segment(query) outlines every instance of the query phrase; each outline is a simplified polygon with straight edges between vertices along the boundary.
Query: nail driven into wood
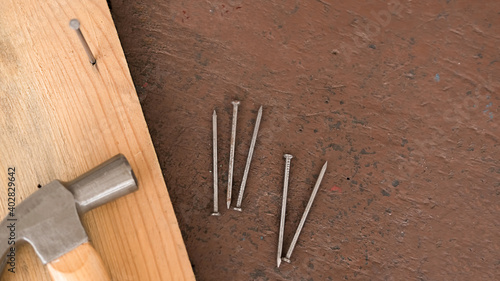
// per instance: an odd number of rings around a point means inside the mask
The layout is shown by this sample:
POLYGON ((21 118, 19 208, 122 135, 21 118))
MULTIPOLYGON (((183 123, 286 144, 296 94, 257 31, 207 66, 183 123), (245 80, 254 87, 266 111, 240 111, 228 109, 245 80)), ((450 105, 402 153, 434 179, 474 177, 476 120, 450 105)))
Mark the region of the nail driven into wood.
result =
POLYGON ((320 185, 326 170, 327 166, 327 162, 326 161, 322 168, 311 195, 307 205, 301 219, 297 229, 294 235, 292 242, 288 251, 285 258, 282 259, 290 264, 290 258, 292 253, 297 242, 299 236, 303 227, 314 200, 320 185))
POLYGON ((279 269, 281 262, 281 260, 283 241, 285 222, 286 209, 287 197, 289 179, 290 165, 291 159, 294 157, 290 154, 285 154, 284 157, 286 159, 285 168, 284 180, 283 191, 282 205, 280 222, 279 233, 278 249, 277 254, 277 266, 279 269))
POLYGON ((230 153, 229 162, 228 180, 227 199, 227 209, 229 209, 231 204, 232 190, 233 175, 234 163, 235 143, 236 137, 237 115, 238 111, 238 106, 240 103, 240 101, 234 101, 232 102, 233 106, 232 126, 231 133, 230 153))
POLYGON ((213 124, 213 178, 214 200, 213 198, 214 204, 212 216, 220 216, 220 214, 218 210, 218 183, 217 152, 217 117, 216 112, 214 109, 212 118, 213 124))
POLYGON ((80 23, 78 19, 72 19, 69 24, 72 29, 75 30, 79 38, 88 57, 91 64, 94 65, 96 64, 96 60, 91 51, 89 46, 82 33, 80 29, 80 23))
POLYGON ((262 106, 260 106, 257 117, 250 146, 246 164, 242 181, 237 201, 237 206, 233 209, 241 212, 242 211, 241 207, 244 191, 245 189, 251 162, 253 155, 254 150, 259 129, 262 116, 262 106))

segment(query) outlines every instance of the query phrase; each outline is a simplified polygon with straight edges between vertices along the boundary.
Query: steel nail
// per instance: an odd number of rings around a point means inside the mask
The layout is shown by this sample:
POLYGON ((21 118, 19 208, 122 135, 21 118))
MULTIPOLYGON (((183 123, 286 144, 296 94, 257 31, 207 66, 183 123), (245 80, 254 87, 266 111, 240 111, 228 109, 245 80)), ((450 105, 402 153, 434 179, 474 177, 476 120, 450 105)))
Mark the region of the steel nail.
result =
POLYGON ((83 46, 85 51, 87 54, 91 64, 94 65, 96 64, 96 60, 91 51, 89 46, 82 33, 80 29, 80 23, 78 19, 71 19, 69 24, 72 29, 75 30, 83 46))
POLYGON ((212 118, 213 124, 213 172, 214 198, 213 200, 214 204, 212 216, 220 216, 220 214, 218 210, 218 184, 217 153, 217 117, 216 112, 214 109, 212 118))
POLYGON ((289 178, 290 166, 291 159, 294 157, 290 154, 285 154, 284 157, 286 159, 284 180, 282 204, 281 215, 279 233, 278 249, 277 256, 277 266, 279 269, 281 262, 281 260, 283 241, 285 222, 286 209, 287 197, 289 178))
POLYGON ((251 162, 253 155, 254 150, 259 129, 262 116, 262 106, 260 106, 257 117, 250 146, 246 164, 242 181, 237 201, 237 204, 234 210, 241 211, 241 207, 243 196, 245 189, 251 162))
POLYGON ((232 102, 233 106, 233 110, 232 125, 231 135, 230 154, 229 163, 228 180, 227 201, 227 209, 229 209, 231 204, 232 190, 233 177, 234 161, 235 148, 236 132, 238 106, 240 103, 240 101, 234 101, 232 102))
POLYGON ((308 214, 310 210, 318 190, 326 170, 327 166, 327 161, 323 166, 319 176, 317 180, 312 193, 309 200, 300 222, 296 231, 289 249, 287 253, 285 258, 282 259, 290 264, 290 258, 292 253, 297 242, 299 236, 303 227, 308 214))

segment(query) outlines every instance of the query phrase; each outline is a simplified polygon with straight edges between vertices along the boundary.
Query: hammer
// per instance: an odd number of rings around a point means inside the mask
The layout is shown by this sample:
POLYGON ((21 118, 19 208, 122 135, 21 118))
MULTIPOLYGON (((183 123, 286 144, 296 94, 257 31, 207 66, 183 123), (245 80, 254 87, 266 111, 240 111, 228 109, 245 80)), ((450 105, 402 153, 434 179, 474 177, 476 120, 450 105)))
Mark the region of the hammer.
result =
POLYGON ((90 243, 79 216, 88 211, 137 190, 137 180, 127 160, 123 155, 119 154, 70 182, 52 181, 35 192, 22 202, 16 206, 14 212, 9 213, 0 224, 0 247, 3 260, 0 266, 2 270, 15 254, 15 248, 26 242, 31 244, 43 264, 48 264, 48 270, 53 280, 87 280, 106 281, 111 279, 100 257, 90 243))

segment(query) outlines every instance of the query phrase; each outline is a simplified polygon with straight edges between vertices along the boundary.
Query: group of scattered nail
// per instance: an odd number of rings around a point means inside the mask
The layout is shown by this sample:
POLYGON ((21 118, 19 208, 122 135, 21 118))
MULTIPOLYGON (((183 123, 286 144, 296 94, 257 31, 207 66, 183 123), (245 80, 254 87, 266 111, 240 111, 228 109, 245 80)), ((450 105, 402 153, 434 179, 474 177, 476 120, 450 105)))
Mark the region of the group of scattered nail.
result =
MULTIPOLYGON (((286 207, 291 159, 294 157, 290 154, 285 154, 284 157, 286 159, 282 203, 279 231, 279 237, 277 255, 277 267, 279 267, 282 260, 290 263, 290 258, 306 220, 326 170, 327 166, 327 161, 323 166, 316 182, 309 200, 285 257, 282 257, 283 241, 285 223, 286 207)), ((231 133, 228 178, 227 201, 227 209, 231 207, 234 160, 237 120, 239 101, 233 101, 233 111, 231 133)), ((243 177, 240 188, 236 205, 235 210, 242 211, 241 206, 246 183, 254 150, 258 132, 262 116, 262 105, 259 109, 249 150, 243 177)), ((212 116, 213 134, 213 166, 214 204, 212 216, 220 216, 218 209, 218 197, 217 142, 217 117, 215 109, 212 116)))
MULTIPOLYGON (((231 207, 233 177, 236 136, 237 121, 238 107, 240 103, 239 101, 233 101, 233 111, 231 133, 230 153, 229 162, 228 180, 227 199, 227 209, 231 207)), ((259 109, 253 133, 247 159, 243 177, 240 188, 236 205, 235 209, 233 210, 242 211, 241 206, 252 158, 262 117, 262 105, 259 109)), ((219 216, 220 214, 218 210, 218 183, 217 160, 217 118, 216 111, 214 110, 212 119, 213 123, 213 168, 214 190, 214 206, 212 216, 219 216)))

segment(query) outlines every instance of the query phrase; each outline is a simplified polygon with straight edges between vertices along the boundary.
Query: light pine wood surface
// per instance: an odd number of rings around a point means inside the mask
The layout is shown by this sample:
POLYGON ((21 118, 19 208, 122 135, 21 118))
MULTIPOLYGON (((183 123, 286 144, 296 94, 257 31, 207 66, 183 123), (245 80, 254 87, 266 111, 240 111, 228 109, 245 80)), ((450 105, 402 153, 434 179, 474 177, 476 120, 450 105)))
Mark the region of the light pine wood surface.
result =
MULTIPOLYGON (((0 212, 2 219, 7 213, 7 167, 15 167, 16 199, 18 203, 37 190, 37 184, 45 185, 53 179, 70 180, 118 153, 123 153, 129 161, 138 179, 139 191, 87 213, 81 218, 92 242, 112 280, 154 280, 193 280, 194 276, 151 140, 121 46, 105 0, 72 1, 68 0, 26 1, 3 0, 0 11, 0 212), (95 67, 90 64, 74 30, 69 29, 69 20, 78 17, 84 35, 97 60, 95 67)), ((16 273, 2 272, 1 281, 32 280, 44 281, 51 280, 47 268, 43 266, 30 245, 26 244, 16 250, 16 273)))

